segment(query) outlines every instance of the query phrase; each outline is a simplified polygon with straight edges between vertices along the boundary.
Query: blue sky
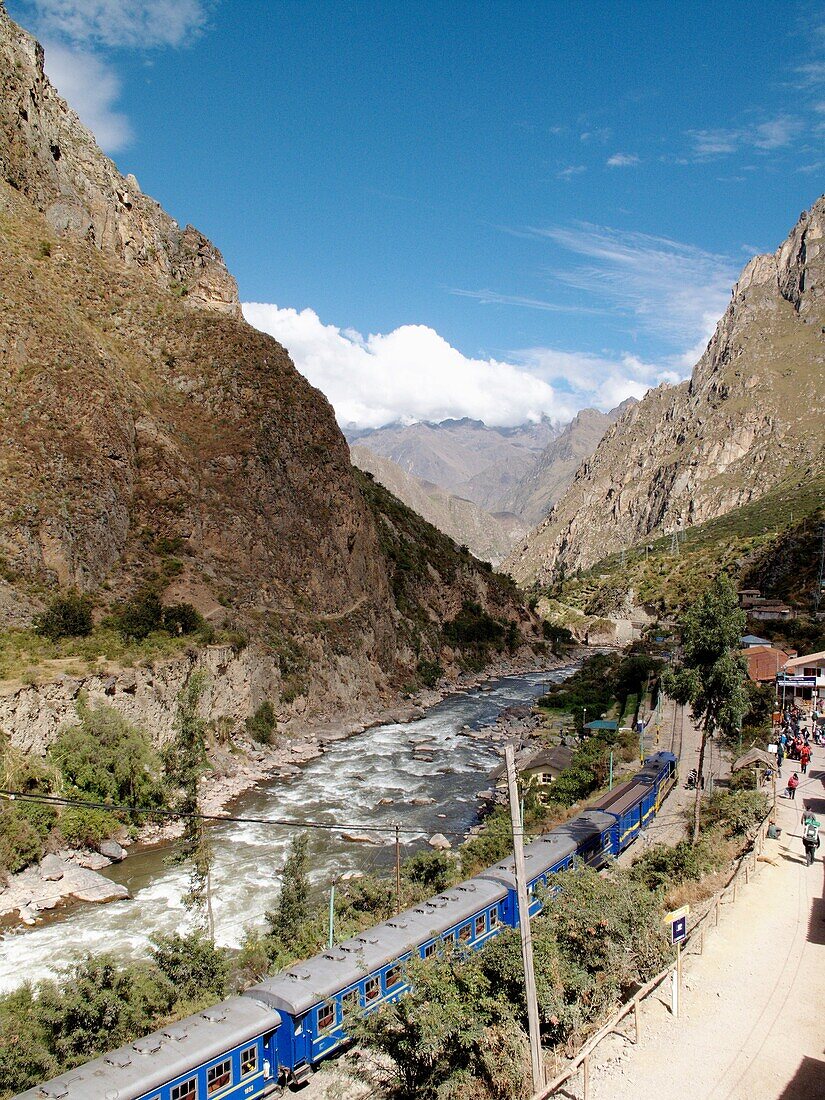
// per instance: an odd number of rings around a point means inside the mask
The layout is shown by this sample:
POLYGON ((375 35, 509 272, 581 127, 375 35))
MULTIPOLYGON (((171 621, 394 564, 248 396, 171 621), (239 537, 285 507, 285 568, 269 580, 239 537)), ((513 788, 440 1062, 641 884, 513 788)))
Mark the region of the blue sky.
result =
POLYGON ((509 424, 544 413, 564 418, 587 403, 606 407, 655 383, 685 377, 727 301, 731 284, 751 253, 776 249, 798 216, 825 188, 825 13, 813 3, 642 3, 259 3, 243 0, 7 0, 10 13, 46 43, 48 73, 117 162, 180 221, 196 224, 222 248, 253 321, 285 341, 303 372, 328 393, 342 422, 372 424, 393 419, 469 414, 509 424))

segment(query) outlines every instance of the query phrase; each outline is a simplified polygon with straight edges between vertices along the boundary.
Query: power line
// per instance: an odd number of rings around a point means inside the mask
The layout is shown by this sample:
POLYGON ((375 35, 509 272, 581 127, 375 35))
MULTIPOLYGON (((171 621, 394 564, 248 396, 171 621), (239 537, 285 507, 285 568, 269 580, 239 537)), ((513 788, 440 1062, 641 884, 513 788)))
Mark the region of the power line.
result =
MULTIPOLYGON (((72 799, 56 796, 0 789, 0 797, 12 801, 32 802, 50 805, 91 809, 99 809, 113 813, 126 813, 174 819, 197 819, 206 821, 242 824, 256 824, 278 826, 296 829, 315 829, 333 832, 347 830, 395 835, 396 825, 393 821, 385 825, 375 825, 347 822, 328 822, 228 815, 166 809, 72 799)), ((398 831, 404 835, 419 836, 426 832, 426 828, 398 826, 398 831)), ((464 833, 453 832, 448 835, 463 837, 464 833)))

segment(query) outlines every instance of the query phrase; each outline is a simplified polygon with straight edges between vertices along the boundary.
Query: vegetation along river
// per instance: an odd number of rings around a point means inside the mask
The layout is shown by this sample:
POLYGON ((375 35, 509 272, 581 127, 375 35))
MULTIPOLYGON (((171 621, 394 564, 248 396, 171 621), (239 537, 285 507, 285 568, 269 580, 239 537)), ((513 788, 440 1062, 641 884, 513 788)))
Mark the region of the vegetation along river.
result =
MULTIPOLYGON (((322 888, 348 870, 367 871, 390 867, 394 861, 394 821, 402 824, 405 856, 440 831, 455 843, 477 819, 477 792, 489 786, 488 773, 500 760, 492 744, 466 736, 466 732, 491 725, 505 708, 534 701, 549 683, 566 679, 577 666, 577 662, 550 671, 495 679, 469 691, 448 695, 414 723, 381 725, 327 746, 326 751, 289 780, 274 780, 249 791, 233 804, 231 814, 348 824, 350 829, 310 832, 311 880, 322 888), (356 843, 344 839, 341 832, 386 823, 387 834, 370 833, 379 843, 356 843), (437 746, 429 760, 415 746, 426 740, 437 746)), ((145 954, 151 934, 187 929, 192 918, 181 900, 188 883, 187 866, 168 866, 169 847, 135 849, 123 863, 106 869, 105 875, 128 886, 132 898, 104 905, 80 904, 53 913, 34 929, 9 931, 0 941, 0 991, 44 977, 79 953, 109 951, 133 959, 145 954)), ((265 911, 274 907, 279 890, 281 872, 293 830, 280 826, 227 822, 210 829, 214 855, 212 876, 216 939, 219 944, 239 945, 245 927, 262 923, 265 911)))

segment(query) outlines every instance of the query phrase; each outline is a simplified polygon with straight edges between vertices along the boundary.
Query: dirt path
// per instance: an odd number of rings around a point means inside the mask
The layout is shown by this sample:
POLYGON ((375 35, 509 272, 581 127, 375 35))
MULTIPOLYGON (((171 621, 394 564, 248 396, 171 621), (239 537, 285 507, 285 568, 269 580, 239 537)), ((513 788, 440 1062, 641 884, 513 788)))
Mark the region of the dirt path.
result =
MULTIPOLYGON (((823 1100, 825 1093, 825 922, 823 847, 813 867, 805 866, 800 827, 802 800, 825 822, 825 750, 817 749, 807 777, 803 777, 795 802, 779 797, 778 823, 783 831, 778 841, 767 841, 765 853, 774 863, 759 862, 757 875, 739 891, 737 903, 724 907, 719 927, 706 935, 704 954, 688 956, 681 1019, 675 1020, 669 1012, 669 988, 664 987, 642 1005, 642 1041, 637 1049, 617 1036, 602 1044, 592 1078, 591 1100, 636 1100, 640 1097, 675 1100, 823 1100)), ((580 1089, 561 1090, 558 1096, 581 1096, 580 1089)), ((786 762, 784 778, 791 774, 786 762)))

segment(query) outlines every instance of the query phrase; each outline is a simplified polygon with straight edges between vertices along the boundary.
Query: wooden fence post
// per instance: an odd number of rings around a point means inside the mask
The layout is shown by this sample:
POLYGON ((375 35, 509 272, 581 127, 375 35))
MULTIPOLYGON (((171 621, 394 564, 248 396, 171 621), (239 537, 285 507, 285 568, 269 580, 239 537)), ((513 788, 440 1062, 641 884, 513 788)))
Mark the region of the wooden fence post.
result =
POLYGON ((589 1055, 585 1055, 583 1062, 583 1100, 589 1100, 590 1092, 590 1076, 589 1055))
POLYGON ((640 1041, 639 1005, 639 998, 637 994, 634 998, 633 1008, 635 1031, 635 1042, 637 1046, 640 1041))

